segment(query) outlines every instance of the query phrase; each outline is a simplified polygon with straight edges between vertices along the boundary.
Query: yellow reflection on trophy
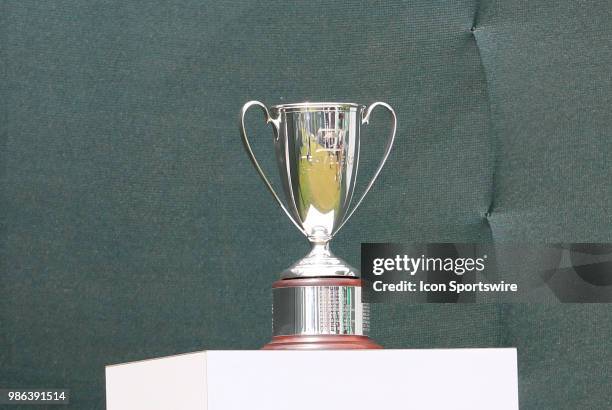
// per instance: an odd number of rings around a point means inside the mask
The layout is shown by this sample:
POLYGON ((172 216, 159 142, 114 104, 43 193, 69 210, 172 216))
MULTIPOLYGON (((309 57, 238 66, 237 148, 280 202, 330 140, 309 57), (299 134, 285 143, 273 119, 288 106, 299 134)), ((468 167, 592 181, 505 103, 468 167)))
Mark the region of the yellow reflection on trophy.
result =
POLYGON ((335 129, 327 129, 323 128, 318 131, 316 136, 307 132, 301 133, 306 141, 302 142, 299 165, 299 212, 301 217, 305 218, 311 205, 321 213, 326 213, 339 210, 341 194, 342 165, 344 160, 343 139, 342 133, 335 129))

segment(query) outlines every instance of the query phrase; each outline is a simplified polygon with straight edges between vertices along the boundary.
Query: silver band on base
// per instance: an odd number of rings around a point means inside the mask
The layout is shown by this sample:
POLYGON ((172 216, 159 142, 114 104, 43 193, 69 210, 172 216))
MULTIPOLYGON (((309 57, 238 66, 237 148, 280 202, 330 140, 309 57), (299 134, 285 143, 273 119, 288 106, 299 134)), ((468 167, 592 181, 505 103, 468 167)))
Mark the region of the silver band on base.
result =
POLYGON ((361 303, 361 282, 357 279, 297 279, 280 281, 276 283, 273 289, 273 336, 310 335, 349 335, 364 336, 368 334, 369 328, 369 306, 361 303))

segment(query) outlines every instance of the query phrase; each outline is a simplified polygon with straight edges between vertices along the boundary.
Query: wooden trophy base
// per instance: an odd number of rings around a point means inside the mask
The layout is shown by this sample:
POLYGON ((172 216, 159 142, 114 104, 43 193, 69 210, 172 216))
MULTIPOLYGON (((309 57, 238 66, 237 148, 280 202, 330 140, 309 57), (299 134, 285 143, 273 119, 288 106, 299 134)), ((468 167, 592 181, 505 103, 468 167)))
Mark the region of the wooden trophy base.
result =
POLYGON ((366 336, 348 335, 329 335, 307 336, 300 335, 298 336, 274 336, 272 340, 261 349, 266 350, 335 350, 364 349, 382 349, 382 347, 366 336))

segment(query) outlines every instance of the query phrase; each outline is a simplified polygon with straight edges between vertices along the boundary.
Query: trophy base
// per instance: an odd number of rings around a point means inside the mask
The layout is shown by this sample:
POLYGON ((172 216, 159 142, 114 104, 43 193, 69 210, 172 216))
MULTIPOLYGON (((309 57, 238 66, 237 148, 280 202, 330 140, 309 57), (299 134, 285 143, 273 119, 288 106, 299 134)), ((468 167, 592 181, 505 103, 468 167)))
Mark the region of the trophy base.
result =
POLYGON ((274 336, 271 342, 262 347, 263 350, 341 350, 364 349, 382 349, 382 347, 366 336, 350 335, 318 335, 312 336, 296 335, 294 336, 274 336))
POLYGON ((369 305, 361 303, 361 280, 356 278, 301 278, 280 280, 273 284, 273 340, 262 348, 268 350, 294 350, 375 349, 383 348, 371 340, 367 335, 369 324, 369 305))

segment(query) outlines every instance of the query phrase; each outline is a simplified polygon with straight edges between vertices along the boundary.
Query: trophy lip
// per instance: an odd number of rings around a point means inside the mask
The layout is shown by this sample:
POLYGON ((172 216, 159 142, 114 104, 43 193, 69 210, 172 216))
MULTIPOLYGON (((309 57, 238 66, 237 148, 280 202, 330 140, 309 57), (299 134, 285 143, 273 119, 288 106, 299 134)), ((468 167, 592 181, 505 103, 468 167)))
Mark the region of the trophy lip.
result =
POLYGON ((278 110, 291 111, 295 111, 313 109, 344 109, 348 108, 350 109, 365 108, 365 105, 355 103, 345 102, 302 102, 300 103, 292 103, 273 105, 271 108, 278 110))

